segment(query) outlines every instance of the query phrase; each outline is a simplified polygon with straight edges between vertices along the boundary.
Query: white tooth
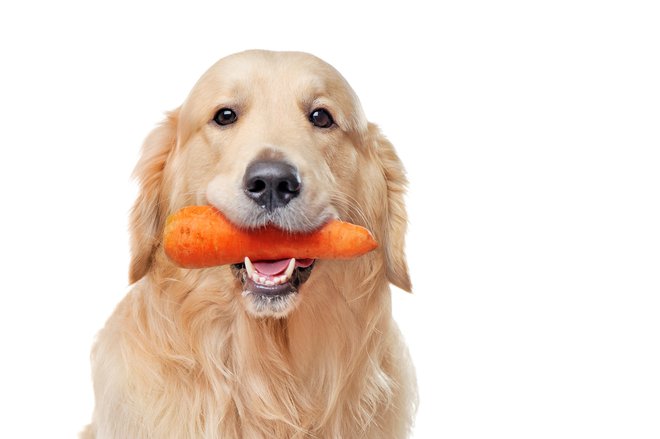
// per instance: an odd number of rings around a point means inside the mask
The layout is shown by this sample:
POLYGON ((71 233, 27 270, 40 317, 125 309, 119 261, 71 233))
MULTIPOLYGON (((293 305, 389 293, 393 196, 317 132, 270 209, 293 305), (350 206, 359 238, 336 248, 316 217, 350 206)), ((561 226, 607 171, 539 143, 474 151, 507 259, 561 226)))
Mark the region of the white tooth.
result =
POLYGON ((255 272, 254 272, 251 277, 252 280, 257 283, 259 282, 259 275, 255 272))
POLYGON ((278 285, 284 283, 285 279, 285 277, 283 274, 282 276, 278 276, 274 278, 274 281, 276 285, 278 285))
POLYGON ((269 280, 268 279, 265 283, 266 286, 273 286, 276 284, 273 281, 269 280))
POLYGON ((254 273, 255 273, 255 270, 252 263, 249 258, 249 257, 246 256, 244 260, 244 262, 246 269, 248 277, 252 278, 254 273))
POLYGON ((289 263, 285 272, 283 276, 284 278, 282 282, 286 281, 290 279, 293 273, 293 271, 295 267, 295 262, 296 262, 295 258, 292 258, 289 263))
POLYGON ((259 276, 259 283, 264 284, 266 280, 266 277, 261 276, 260 278, 259 276))

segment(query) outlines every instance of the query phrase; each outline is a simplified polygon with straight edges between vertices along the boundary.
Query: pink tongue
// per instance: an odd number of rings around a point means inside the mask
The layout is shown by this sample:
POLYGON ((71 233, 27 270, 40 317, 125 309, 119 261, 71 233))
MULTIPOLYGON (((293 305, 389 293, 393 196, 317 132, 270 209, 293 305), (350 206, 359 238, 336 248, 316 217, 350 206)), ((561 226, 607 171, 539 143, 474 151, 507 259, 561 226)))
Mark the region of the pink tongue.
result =
POLYGON ((298 267, 304 267, 302 268, 309 267, 314 261, 314 259, 296 259, 296 263, 295 266, 298 267))
MULTIPOLYGON (((254 261, 253 264, 254 268, 260 273, 273 276, 284 272, 288 265, 291 258, 287 259, 284 259, 272 261, 254 261)), ((297 259, 295 266, 298 267, 307 267, 311 265, 314 261, 314 259, 297 259)))
POLYGON ((254 261, 253 265, 256 270, 263 274, 274 275, 278 274, 284 271, 287 267, 289 263, 290 259, 281 259, 283 260, 269 261, 254 261))

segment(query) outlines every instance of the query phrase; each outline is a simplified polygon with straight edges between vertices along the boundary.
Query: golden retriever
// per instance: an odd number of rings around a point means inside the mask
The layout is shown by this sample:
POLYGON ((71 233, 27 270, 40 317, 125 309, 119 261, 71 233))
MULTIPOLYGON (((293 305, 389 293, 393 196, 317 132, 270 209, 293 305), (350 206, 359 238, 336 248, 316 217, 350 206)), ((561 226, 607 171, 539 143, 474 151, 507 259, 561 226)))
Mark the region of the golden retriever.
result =
POLYGON ((403 198, 406 185, 404 170, 391 144, 366 119, 354 91, 334 68, 312 55, 292 52, 246 51, 220 60, 201 77, 184 103, 147 137, 135 174, 141 187, 131 214, 132 259, 130 266, 131 289, 98 336, 92 355, 95 407, 92 423, 82 437, 134 439, 141 438, 407 438, 417 402, 415 378, 407 351, 391 314, 390 283, 410 292, 411 287, 404 252, 404 237, 407 221, 403 198), (272 274, 281 268, 275 261, 200 269, 180 269, 166 258, 160 242, 166 215, 186 205, 212 204, 240 227, 253 228, 271 224, 289 231, 312 231, 334 217, 370 228, 380 245, 377 250, 352 260, 296 260, 294 272, 278 285, 266 285, 251 276, 249 269, 272 274))

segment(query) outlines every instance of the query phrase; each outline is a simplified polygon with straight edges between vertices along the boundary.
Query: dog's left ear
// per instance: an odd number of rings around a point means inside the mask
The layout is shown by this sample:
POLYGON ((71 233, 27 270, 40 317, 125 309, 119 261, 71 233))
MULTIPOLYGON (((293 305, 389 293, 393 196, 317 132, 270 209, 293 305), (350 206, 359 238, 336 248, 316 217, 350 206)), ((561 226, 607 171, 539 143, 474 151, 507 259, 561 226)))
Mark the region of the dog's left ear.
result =
POLYGON ((148 272, 151 265, 154 252, 161 238, 165 217, 168 207, 164 189, 164 172, 167 160, 175 147, 177 139, 178 109, 169 113, 164 121, 150 133, 144 143, 141 157, 135 169, 134 174, 139 184, 139 192, 131 212, 131 258, 129 274, 129 283, 134 283, 140 279, 148 272))
POLYGON ((368 138, 372 145, 378 158, 386 183, 387 196, 385 208, 385 231, 384 242, 380 243, 384 247, 387 266, 387 275, 390 282, 404 291, 411 292, 412 287, 405 255, 405 235, 407 227, 407 215, 404 200, 407 184, 404 168, 392 144, 383 136, 378 127, 370 123, 368 129, 368 138))

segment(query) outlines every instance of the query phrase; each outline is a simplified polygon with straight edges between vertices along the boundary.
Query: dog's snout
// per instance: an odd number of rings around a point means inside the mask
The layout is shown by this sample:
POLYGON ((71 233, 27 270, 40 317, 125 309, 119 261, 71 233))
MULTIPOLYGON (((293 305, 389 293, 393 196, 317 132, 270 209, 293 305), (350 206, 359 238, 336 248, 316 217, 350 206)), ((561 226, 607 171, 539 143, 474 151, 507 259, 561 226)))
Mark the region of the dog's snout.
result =
POLYGON ((301 189, 301 180, 296 168, 289 164, 281 161, 267 160, 259 160, 253 162, 248 166, 244 175, 244 190, 248 197, 255 201, 258 205, 270 211, 276 208, 283 207, 299 194, 301 189))

